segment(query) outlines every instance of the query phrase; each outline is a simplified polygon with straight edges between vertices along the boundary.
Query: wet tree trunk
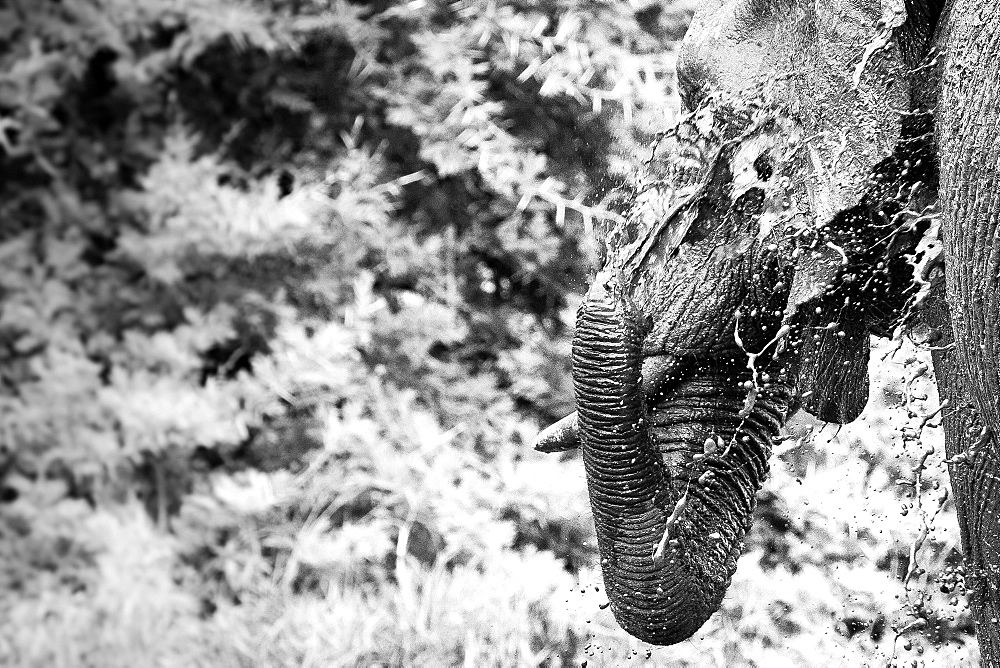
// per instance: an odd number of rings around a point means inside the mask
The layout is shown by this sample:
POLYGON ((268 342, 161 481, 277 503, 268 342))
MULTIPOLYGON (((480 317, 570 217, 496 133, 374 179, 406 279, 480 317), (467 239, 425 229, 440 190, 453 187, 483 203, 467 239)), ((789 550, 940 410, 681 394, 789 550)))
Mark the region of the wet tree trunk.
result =
POLYGON ((963 374, 957 361, 948 307, 944 299, 943 277, 936 284, 924 316, 928 322, 940 335, 932 352, 935 374, 941 401, 948 401, 942 413, 942 422, 946 435, 946 456, 951 462, 949 470, 961 535, 966 573, 965 583, 969 604, 977 626, 977 633, 984 665, 993 666, 1000 664, 1000 627, 995 620, 1000 619, 1000 598, 997 588, 996 546, 990 547, 998 538, 996 479, 998 469, 996 438, 988 431, 984 432, 984 422, 968 397, 963 374))
POLYGON ((997 105, 1000 98, 1000 10, 995 3, 953 0, 939 40, 944 52, 940 97, 936 116, 940 166, 940 195, 947 290, 954 349, 936 353, 935 362, 942 395, 952 402, 944 417, 949 456, 960 460, 950 466, 965 551, 967 585, 985 665, 1000 665, 1000 456, 995 435, 1000 431, 1000 237, 1000 131, 997 105))

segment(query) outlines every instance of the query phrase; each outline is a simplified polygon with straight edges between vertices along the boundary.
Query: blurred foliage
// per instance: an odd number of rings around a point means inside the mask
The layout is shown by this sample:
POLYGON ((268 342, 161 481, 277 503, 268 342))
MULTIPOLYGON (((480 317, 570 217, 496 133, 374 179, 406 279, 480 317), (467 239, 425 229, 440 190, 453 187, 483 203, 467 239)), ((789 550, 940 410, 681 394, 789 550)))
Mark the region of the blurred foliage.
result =
MULTIPOLYGON (((758 523, 725 607, 693 641, 668 650, 642 647, 614 626, 602 598, 582 466, 575 456, 541 457, 527 448, 538 427, 570 409, 568 351, 574 308, 594 258, 593 226, 605 216, 603 195, 629 176, 652 135, 672 121, 674 48, 696 3, 612 3, 599 0, 347 2, 327 0, 2 0, 0 9, 0 664, 33 666, 240 665, 509 665, 650 662, 660 665, 817 665, 892 655, 969 661, 971 623, 961 603, 953 512, 947 503, 919 551, 922 570, 903 585, 927 502, 901 517, 909 471, 927 437, 899 443, 906 412, 875 403, 870 420, 833 438, 801 438, 774 466, 758 523)), ((915 488, 933 497, 947 480, 929 467, 915 488)))

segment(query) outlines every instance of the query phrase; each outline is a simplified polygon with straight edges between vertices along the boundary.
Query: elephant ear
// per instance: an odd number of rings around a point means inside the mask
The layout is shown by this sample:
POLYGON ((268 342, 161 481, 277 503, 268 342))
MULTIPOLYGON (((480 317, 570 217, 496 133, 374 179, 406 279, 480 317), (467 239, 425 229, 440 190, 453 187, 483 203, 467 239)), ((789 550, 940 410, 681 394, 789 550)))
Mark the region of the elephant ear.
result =
POLYGON ((803 409, 823 421, 844 424, 857 419, 867 403, 869 387, 868 366, 870 347, 867 329, 863 317, 849 308, 843 310, 836 319, 829 313, 817 309, 827 288, 836 278, 839 269, 846 258, 833 247, 820 247, 806 252, 798 259, 789 299, 789 308, 795 310, 795 318, 801 337, 798 391, 803 409))

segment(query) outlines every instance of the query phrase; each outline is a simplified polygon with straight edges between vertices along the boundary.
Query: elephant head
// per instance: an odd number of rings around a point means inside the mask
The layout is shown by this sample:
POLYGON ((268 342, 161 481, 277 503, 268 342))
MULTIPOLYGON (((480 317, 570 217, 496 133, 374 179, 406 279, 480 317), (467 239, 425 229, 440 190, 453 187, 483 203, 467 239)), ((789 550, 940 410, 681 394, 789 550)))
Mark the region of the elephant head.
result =
POLYGON ((691 637, 720 606, 752 519, 756 494, 767 472, 771 441, 799 403, 826 421, 848 422, 859 414, 867 399, 868 334, 889 330, 917 289, 913 269, 915 247, 925 229, 935 174, 929 115, 918 110, 906 68, 913 55, 898 45, 897 31, 912 29, 888 2, 807 2, 742 0, 707 3, 694 20, 679 58, 678 77, 688 114, 658 142, 644 182, 628 194, 624 223, 603 230, 603 266, 579 309, 572 353, 577 412, 542 433, 535 446, 545 451, 582 446, 606 589, 617 621, 631 634, 654 644, 672 644, 691 637))

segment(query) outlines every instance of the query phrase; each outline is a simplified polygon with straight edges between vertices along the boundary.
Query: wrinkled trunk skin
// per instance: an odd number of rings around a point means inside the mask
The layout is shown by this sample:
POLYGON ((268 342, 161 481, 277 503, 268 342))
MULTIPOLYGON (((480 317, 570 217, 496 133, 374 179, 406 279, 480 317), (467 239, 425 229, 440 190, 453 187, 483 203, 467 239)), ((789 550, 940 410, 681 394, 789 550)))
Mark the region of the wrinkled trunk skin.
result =
POLYGON ((676 382, 648 413, 641 387, 641 353, 643 333, 634 316, 627 314, 599 276, 579 312, 573 350, 573 375, 577 398, 579 430, 607 595, 617 622, 629 633, 651 644, 673 644, 691 637, 720 606, 752 520, 756 493, 766 475, 770 441, 777 433, 788 407, 790 394, 786 385, 763 392, 747 418, 738 416, 747 392, 739 386, 742 361, 701 368, 676 382), (709 434, 721 436, 726 444, 736 435, 735 444, 694 460, 709 434), (658 560, 653 556, 670 522, 670 541, 658 560), (687 493, 681 513, 674 510, 687 493))

